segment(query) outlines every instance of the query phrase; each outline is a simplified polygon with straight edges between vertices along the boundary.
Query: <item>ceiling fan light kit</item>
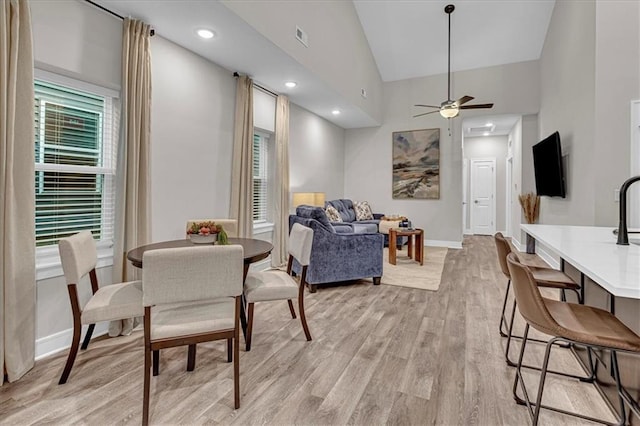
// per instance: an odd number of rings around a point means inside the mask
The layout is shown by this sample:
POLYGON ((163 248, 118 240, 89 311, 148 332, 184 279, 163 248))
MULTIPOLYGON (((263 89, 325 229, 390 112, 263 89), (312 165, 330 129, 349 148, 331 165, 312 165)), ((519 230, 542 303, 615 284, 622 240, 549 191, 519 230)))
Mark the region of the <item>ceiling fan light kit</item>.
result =
POLYGON ((451 99, 451 25, 451 15, 455 8, 454 4, 450 4, 445 6, 444 10, 448 17, 448 83, 447 100, 442 102, 439 107, 431 105, 417 104, 413 106, 419 107, 423 107, 436 109, 436 111, 432 111, 415 115, 413 118, 434 113, 439 111, 441 116, 448 119, 456 117, 461 109, 485 109, 494 107, 492 103, 486 104, 464 105, 466 103, 474 99, 472 96, 464 96, 455 101, 451 99))

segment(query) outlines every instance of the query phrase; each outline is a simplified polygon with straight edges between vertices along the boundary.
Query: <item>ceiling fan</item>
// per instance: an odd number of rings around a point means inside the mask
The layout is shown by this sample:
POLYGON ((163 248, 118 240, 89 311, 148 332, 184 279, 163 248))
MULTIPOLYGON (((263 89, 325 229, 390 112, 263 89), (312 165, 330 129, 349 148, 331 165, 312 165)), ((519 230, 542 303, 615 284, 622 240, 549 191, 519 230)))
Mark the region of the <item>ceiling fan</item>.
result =
POLYGON ((471 96, 464 96, 455 101, 451 99, 451 25, 451 13, 455 10, 455 6, 452 3, 444 7, 445 13, 447 13, 449 22, 448 31, 448 96, 447 100, 442 102, 440 106, 417 104, 413 106, 419 107, 434 108, 437 110, 414 115, 414 118, 417 117, 438 112, 445 118, 452 118, 456 117, 461 109, 487 109, 493 107, 493 103, 483 104, 464 105, 475 98, 471 96))

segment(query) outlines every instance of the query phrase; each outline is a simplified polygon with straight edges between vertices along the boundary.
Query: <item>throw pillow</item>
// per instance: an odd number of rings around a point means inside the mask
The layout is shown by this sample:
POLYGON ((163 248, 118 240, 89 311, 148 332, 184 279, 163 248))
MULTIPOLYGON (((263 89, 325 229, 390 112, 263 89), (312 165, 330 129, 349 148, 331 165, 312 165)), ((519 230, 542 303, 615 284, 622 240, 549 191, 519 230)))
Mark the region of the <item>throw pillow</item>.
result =
POLYGON ((342 218, 336 208, 330 205, 328 205, 325 210, 327 217, 328 218, 330 222, 343 222, 342 218))
POLYGON ((356 215, 356 220, 360 221, 361 220, 370 220, 374 219, 371 207, 367 201, 363 201, 361 202, 354 202, 354 207, 356 215))

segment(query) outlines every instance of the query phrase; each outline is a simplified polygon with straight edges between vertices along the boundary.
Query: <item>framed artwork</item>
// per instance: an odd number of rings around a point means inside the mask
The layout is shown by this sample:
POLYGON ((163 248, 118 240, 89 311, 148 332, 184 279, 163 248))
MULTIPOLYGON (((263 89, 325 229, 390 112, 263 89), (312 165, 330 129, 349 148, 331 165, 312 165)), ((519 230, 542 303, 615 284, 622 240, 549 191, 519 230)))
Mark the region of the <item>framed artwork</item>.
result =
POLYGON ((440 176, 439 163, 440 154, 439 150, 440 129, 427 129, 392 132, 393 153, 393 168, 392 195, 394 199, 439 199, 440 189, 439 174, 440 176))

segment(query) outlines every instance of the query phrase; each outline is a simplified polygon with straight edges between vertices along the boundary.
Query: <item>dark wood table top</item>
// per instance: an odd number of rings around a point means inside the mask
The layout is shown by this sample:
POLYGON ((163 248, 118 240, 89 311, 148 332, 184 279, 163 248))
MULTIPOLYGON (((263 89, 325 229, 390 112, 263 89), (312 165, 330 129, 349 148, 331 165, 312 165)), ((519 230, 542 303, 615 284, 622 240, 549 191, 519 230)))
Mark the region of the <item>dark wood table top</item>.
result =
POLYGON ((392 231, 398 236, 405 236, 418 235, 424 233, 423 229, 417 228, 410 229, 402 228, 392 228, 388 231, 392 231))
MULTIPOLYGON (((266 241, 256 239, 244 238, 229 238, 229 243, 241 245, 244 251, 244 264, 248 265, 266 258, 273 249, 273 245, 266 241)), ((175 240, 156 243, 141 246, 131 250, 127 254, 127 258, 135 267, 142 268, 142 260, 145 251, 158 249, 169 248, 191 247, 196 246, 208 246, 208 244, 194 244, 188 239, 175 240)))

